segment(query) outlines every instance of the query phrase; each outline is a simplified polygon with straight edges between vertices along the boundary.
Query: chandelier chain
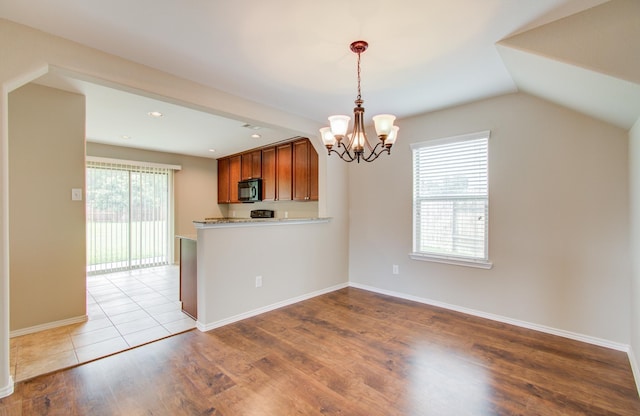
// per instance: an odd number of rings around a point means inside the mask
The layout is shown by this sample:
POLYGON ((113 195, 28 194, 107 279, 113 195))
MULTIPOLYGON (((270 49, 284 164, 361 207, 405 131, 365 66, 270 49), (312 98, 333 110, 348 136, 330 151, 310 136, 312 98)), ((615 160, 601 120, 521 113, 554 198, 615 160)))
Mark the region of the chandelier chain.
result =
POLYGON ((357 100, 361 100, 361 69, 360 62, 361 54, 359 51, 357 54, 358 58, 357 59, 357 85, 358 87, 357 100))

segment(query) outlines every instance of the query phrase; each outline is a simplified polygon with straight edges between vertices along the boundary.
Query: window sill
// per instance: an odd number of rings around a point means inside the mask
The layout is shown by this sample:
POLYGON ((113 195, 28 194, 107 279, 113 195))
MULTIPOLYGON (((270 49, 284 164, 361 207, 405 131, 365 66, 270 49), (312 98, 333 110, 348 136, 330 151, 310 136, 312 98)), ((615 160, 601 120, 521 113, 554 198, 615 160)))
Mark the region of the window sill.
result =
POLYGON ((492 263, 488 261, 457 258, 446 257, 442 256, 429 255, 421 253, 413 252, 409 254, 410 259, 416 260, 433 262, 477 268, 486 269, 491 269, 493 265, 492 263))

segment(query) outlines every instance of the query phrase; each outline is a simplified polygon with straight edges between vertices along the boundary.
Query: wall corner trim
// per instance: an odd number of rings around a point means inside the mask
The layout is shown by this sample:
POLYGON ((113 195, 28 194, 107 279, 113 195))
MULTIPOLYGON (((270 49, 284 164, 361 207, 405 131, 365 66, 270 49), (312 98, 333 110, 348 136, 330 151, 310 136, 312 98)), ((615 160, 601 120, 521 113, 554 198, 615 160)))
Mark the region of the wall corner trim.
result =
POLYGON ((1 387, 0 388, 0 399, 8 396, 14 393, 14 382, 12 377, 8 375, 8 385, 1 387))
POLYGON ((640 367, 638 367, 638 363, 636 360, 631 345, 628 352, 629 360, 634 378, 638 392, 639 396, 640 394, 640 367))

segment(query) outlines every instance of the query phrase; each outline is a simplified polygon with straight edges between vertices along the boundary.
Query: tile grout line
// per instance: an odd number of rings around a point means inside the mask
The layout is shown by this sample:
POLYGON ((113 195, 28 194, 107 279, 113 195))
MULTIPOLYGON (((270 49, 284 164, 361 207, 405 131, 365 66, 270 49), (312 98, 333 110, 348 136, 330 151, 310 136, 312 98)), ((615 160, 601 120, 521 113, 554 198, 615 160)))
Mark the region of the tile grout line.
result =
MULTIPOLYGON (((146 313, 151 318, 163 329, 171 336, 175 333, 168 328, 155 317, 152 313, 148 311, 146 307, 137 301, 114 281, 116 278, 109 277, 107 274, 104 279, 109 282, 114 287, 146 313)), ((180 301, 174 301, 140 278, 140 276, 149 275, 154 276, 155 280, 168 280, 167 276, 152 272, 147 274, 143 273, 126 276, 127 275, 117 276, 118 279, 125 277, 130 277, 154 293, 167 300, 167 303, 176 303, 180 301)), ((151 328, 144 329, 127 334, 123 334, 118 327, 112 320, 110 315, 105 310, 99 300, 94 298, 98 305, 112 325, 120 335, 123 340, 128 346, 133 347, 127 340, 125 336, 146 330, 151 328)), ((168 323, 178 322, 179 320, 167 322, 168 323)))

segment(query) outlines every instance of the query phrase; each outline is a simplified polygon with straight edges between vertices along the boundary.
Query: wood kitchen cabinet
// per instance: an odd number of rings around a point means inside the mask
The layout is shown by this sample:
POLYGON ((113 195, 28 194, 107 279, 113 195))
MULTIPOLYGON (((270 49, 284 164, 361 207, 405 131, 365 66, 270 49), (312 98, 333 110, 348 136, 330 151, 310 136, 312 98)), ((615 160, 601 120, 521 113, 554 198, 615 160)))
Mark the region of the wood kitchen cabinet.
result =
POLYGON ((276 146, 276 200, 283 201, 288 200, 292 200, 292 143, 287 143, 276 146))
POLYGON ((241 179, 241 155, 230 157, 229 166, 230 199, 230 203, 240 203, 238 196, 238 188, 237 184, 241 179))
POLYGON ((292 177, 293 200, 300 201, 318 201, 318 155, 310 141, 307 139, 304 139, 293 142, 292 177))
POLYGON ((222 158, 218 160, 218 203, 230 203, 230 183, 229 158, 222 158))
POLYGON ((241 154, 241 180, 260 178, 262 177, 262 150, 255 150, 250 152, 241 154))
POLYGON ((239 203, 238 198, 238 193, 237 184, 241 176, 241 155, 231 157, 218 159, 218 203, 239 203))
POLYGON ((318 201, 318 155, 308 138, 304 138, 265 147, 218 159, 218 204, 238 203, 237 182, 244 179, 262 178, 262 196, 264 201, 318 201))
POLYGON ((263 200, 268 201, 276 201, 276 147, 269 147, 262 150, 262 172, 263 200))

